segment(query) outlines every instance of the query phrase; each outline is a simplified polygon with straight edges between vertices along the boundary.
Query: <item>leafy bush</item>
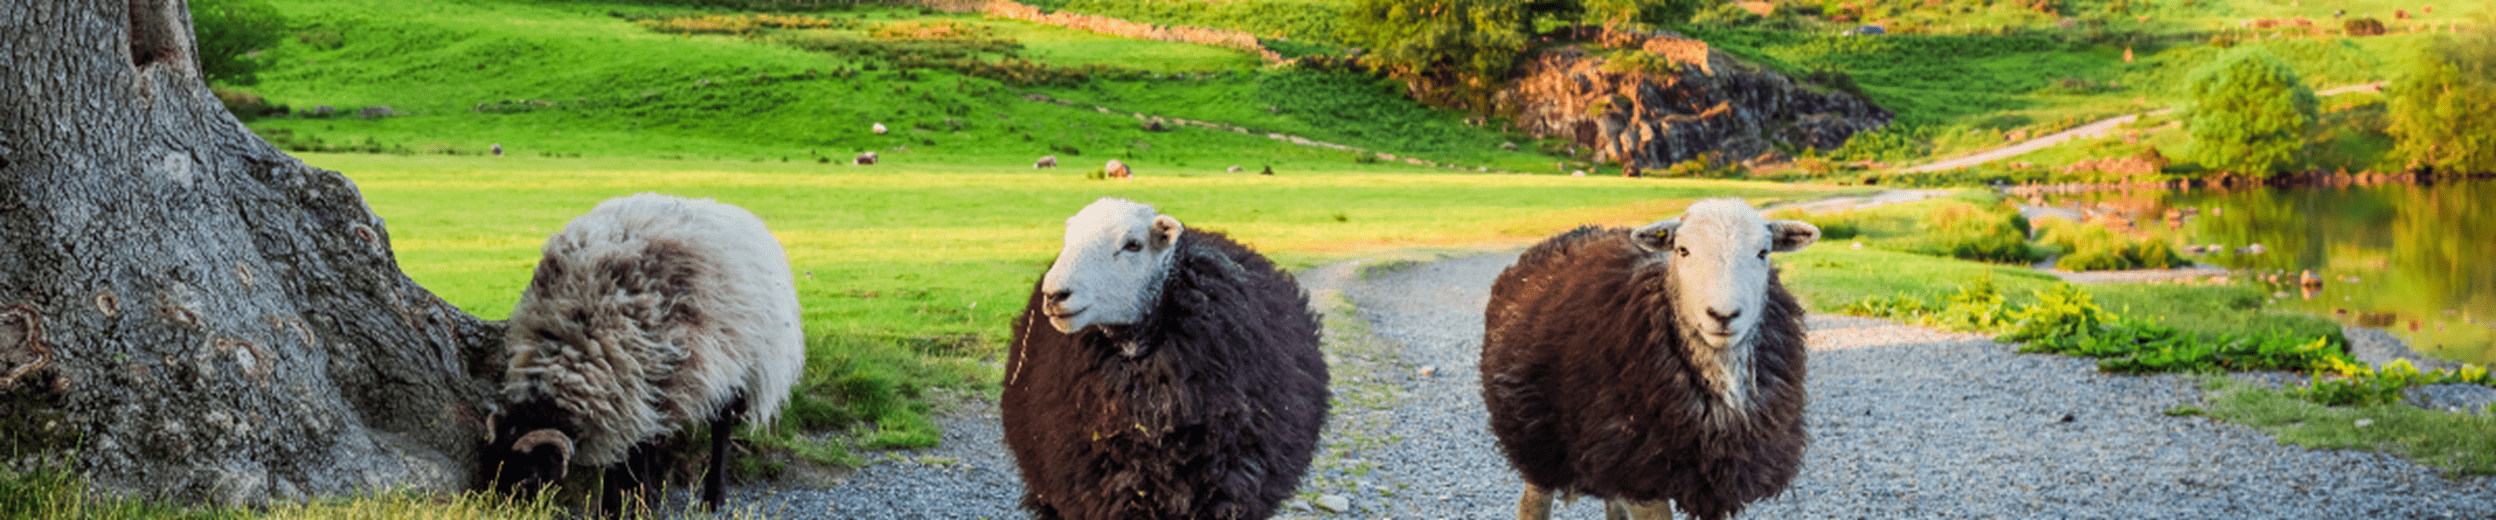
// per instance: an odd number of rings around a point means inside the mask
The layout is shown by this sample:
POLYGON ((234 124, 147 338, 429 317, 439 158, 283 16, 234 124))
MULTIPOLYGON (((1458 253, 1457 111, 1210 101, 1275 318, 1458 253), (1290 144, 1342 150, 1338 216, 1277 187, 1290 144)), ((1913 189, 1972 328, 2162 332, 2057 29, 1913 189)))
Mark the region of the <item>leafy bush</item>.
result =
POLYGON ((2432 168, 2440 171, 2474 173, 2496 171, 2496 145, 2488 137, 2496 134, 2496 117, 2490 117, 2489 109, 2496 106, 2496 35, 2483 32, 2469 37, 2443 39, 2404 62, 2408 65, 2385 90, 2391 96, 2389 133, 2395 138, 2394 154, 2407 159, 2411 168, 2432 168))
POLYGON ((238 85, 256 84, 258 72, 273 60, 265 52, 274 49, 284 36, 287 22, 273 5, 264 0, 199 0, 192 3, 192 20, 202 72, 208 82, 238 85))
POLYGON ((2255 175, 2265 175, 2302 167, 2306 138, 2317 117, 2317 98, 2288 64, 2258 47, 2232 50, 2213 63, 2196 71, 2189 82, 2190 105, 2182 117, 2187 133, 2192 137, 2198 161, 2211 168, 2255 175))
POLYGON ((1488 109, 1490 95, 1510 74, 1529 46, 1538 4, 1520 0, 1361 0, 1348 16, 1345 32, 1349 43, 1369 48, 1364 61, 1409 84, 1414 97, 1433 104, 1488 109))

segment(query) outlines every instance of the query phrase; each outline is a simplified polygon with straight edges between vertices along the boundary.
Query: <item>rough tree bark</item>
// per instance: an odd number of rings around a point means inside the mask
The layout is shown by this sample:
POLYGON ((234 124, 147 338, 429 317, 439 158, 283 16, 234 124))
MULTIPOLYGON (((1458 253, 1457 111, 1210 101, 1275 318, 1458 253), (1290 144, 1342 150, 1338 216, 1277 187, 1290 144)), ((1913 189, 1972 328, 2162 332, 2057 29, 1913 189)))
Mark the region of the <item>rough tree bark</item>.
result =
POLYGON ((456 489, 475 484, 474 454, 490 398, 501 325, 465 314, 409 280, 394 262, 388 230, 342 174, 305 165, 253 135, 221 106, 202 83, 186 0, 0 0, 0 444, 0 457, 66 456, 103 491, 233 504, 394 488, 456 489))

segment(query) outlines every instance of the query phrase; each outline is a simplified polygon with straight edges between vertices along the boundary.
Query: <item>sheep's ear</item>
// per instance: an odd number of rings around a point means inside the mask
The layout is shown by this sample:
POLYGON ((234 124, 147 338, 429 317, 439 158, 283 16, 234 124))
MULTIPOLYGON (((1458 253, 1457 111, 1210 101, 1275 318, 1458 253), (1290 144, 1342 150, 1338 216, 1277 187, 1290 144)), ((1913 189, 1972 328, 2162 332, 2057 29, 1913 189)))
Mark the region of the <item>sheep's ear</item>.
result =
POLYGON ((1669 250, 1672 246, 1673 235, 1681 223, 1678 219, 1671 219, 1657 222, 1638 228, 1632 232, 1632 241, 1646 252, 1653 252, 1669 250))
POLYGON ((1153 245, 1155 249, 1164 249, 1172 246, 1180 238, 1185 228, 1176 218, 1166 215, 1157 215, 1153 222, 1152 231, 1153 245))
POLYGON ((1767 223, 1767 228, 1772 238, 1772 250, 1781 253, 1798 251, 1816 242, 1821 234, 1817 227, 1807 222, 1796 220, 1779 220, 1767 223))

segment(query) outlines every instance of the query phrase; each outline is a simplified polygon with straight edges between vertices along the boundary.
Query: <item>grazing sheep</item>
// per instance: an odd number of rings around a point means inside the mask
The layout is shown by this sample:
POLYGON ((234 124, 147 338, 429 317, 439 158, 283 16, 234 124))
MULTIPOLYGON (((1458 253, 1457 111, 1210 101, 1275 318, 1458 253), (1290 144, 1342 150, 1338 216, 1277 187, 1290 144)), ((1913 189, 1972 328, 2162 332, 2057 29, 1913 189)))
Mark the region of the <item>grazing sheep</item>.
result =
POLYGON ((1313 455, 1329 406, 1328 373, 1319 348, 1319 323, 1291 275, 1220 233, 1186 228, 1147 205, 1104 197, 1068 219, 1063 251, 1036 286, 1014 328, 1001 404, 1006 442, 1016 459, 1027 487, 1021 505, 1039 519, 1266 518, 1293 492, 1313 455))
POLYGON ((1528 484, 1519 504, 1520 518, 1548 518, 1552 493, 1606 498, 1609 513, 1669 520, 1674 505, 1694 519, 1726 518, 1753 501, 1780 493, 1798 471, 1805 442, 1803 411, 1806 402, 1803 309, 1781 285, 1767 255, 1798 250, 1818 240, 1818 229, 1803 221, 1768 221, 1738 199, 1712 199, 1695 204, 1682 217, 1635 229, 1583 227, 1535 245, 1497 279, 1491 291, 1481 363, 1484 398, 1503 451, 1528 484))
POLYGON ((490 151, 493 156, 499 157, 503 155, 503 150, 498 143, 490 144, 490 151))
POLYGON ((659 444, 692 421, 709 424, 712 447, 703 499, 714 506, 723 498, 728 438, 741 421, 767 425, 775 419, 805 361, 799 308, 784 250, 757 217, 742 209, 721 203, 646 193, 605 201, 549 239, 531 282, 511 314, 505 340, 509 355, 503 390, 507 408, 489 421, 486 469, 503 483, 529 488, 561 479, 572 465, 606 468, 604 511, 621 511, 624 490, 640 490, 664 477, 667 455, 659 444))
POLYGON ((1047 168, 1054 168, 1058 166, 1058 159, 1053 155, 1041 157, 1034 165, 1034 169, 1047 168))
POLYGON ((1124 179, 1131 178, 1132 173, 1128 166, 1116 159, 1111 159, 1106 162, 1104 168, 1107 178, 1124 179))
POLYGON ((853 159, 853 165, 874 165, 878 163, 879 157, 876 152, 869 151, 861 153, 853 159))
POLYGON ((884 125, 880 123, 872 123, 871 130, 878 135, 886 135, 888 132, 888 128, 884 125))
POLYGON ((1234 173, 1239 173, 1244 171, 1243 167, 1236 165, 1232 165, 1227 168, 1225 172, 1234 173))

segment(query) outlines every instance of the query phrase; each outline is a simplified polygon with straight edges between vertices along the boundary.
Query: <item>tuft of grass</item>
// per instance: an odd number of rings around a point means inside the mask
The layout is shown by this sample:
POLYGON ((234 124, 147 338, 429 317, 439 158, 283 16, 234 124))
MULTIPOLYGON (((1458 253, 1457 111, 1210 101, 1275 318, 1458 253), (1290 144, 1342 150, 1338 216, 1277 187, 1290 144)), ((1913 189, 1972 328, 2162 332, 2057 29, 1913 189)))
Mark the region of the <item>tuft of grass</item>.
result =
POLYGON ((2040 225, 2038 242, 2061 252, 2062 256, 2055 263, 2056 268, 2072 271, 2114 270, 2175 267, 2190 263, 2175 252, 2168 239, 2155 233, 2134 234, 2116 231, 2099 222, 2077 223, 2059 219, 2050 219, 2040 225))
POLYGON ((2459 414, 2425 410, 2401 404, 2371 404, 2355 406, 2325 406, 2297 396, 2294 389, 2274 390, 2252 382, 2217 375, 2205 377, 2202 388, 2212 393, 2205 397, 2204 410, 2208 417, 2253 428, 2277 436, 2279 442, 2316 448, 2375 450, 2394 454, 2421 464, 2442 469, 2447 476, 2496 474, 2496 415, 2459 414))
POLYGON ((0 518, 27 519, 181 519, 214 520, 250 518, 248 511, 216 508, 193 509, 147 500, 114 497, 90 498, 88 480, 58 461, 39 461, 22 470, 0 469, 0 518))

